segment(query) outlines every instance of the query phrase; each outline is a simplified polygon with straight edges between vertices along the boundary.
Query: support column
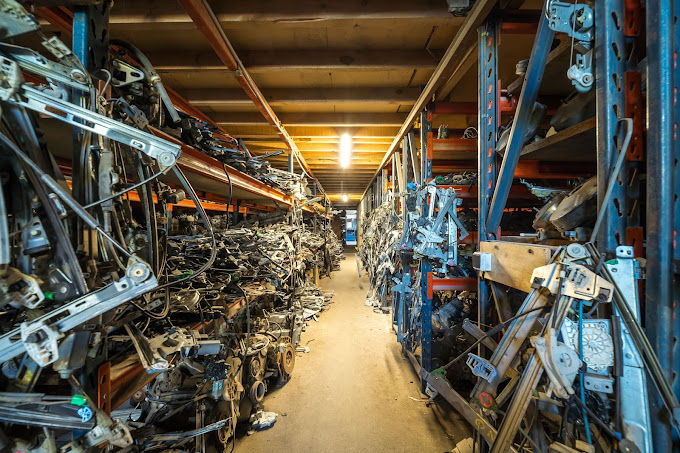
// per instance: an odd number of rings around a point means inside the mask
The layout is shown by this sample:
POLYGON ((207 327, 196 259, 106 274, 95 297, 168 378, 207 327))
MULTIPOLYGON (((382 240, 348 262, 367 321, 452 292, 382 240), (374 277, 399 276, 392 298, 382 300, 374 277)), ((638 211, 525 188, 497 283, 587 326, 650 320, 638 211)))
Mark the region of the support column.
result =
MULTIPOLYGON (((673 97, 673 53, 671 0, 648 0, 646 5, 647 39, 647 113, 648 122, 647 175, 647 240, 646 331, 667 378, 672 382, 673 376, 672 349, 673 333, 672 271, 673 235, 673 193, 670 189, 673 185, 673 97)), ((670 452, 672 447, 670 421, 654 387, 649 385, 650 396, 654 452, 670 452)), ((609 26, 610 31, 614 33, 615 27, 609 26)), ((598 161, 598 175, 600 170, 598 161)))
MULTIPOLYGON (((427 371, 432 371, 432 303, 433 305, 432 265, 427 259, 423 258, 420 265, 421 279, 421 367, 427 371)), ((424 109, 421 114, 420 129, 421 151, 421 169, 422 173, 421 178, 422 184, 427 184, 428 180, 432 178, 432 141, 433 137, 432 126, 432 112, 424 109)), ((424 213, 428 205, 428 200, 426 199, 422 208, 424 213)), ((426 385, 423 380, 422 387, 423 392, 426 385)))
MULTIPOLYGON (((496 142, 499 114, 498 65, 497 45, 498 41, 498 27, 495 19, 491 18, 478 30, 479 62, 478 125, 478 240, 480 241, 485 237, 486 223, 492 195, 494 191, 497 171, 496 142)), ((486 315, 488 311, 489 287, 486 281, 480 277, 478 281, 478 325, 489 324, 486 315)))
MULTIPOLYGON (((96 6, 79 6, 75 8, 73 18, 72 50, 74 54, 90 72, 106 67, 109 51, 109 12, 111 3, 107 0, 96 6)), ((94 200, 86 200, 83 182, 87 181, 85 156, 82 151, 83 130, 74 126, 73 131, 72 169, 72 195, 80 204, 86 204, 94 200)), ((79 218, 73 217, 70 221, 72 231, 79 232, 71 237, 75 249, 77 249, 86 241, 90 242, 92 247, 96 249, 97 236, 86 233, 87 240, 82 233, 83 229, 83 223, 79 218)), ((89 98, 82 95, 81 91, 76 90, 72 91, 72 103, 86 107, 89 98)), ((94 109, 94 105, 89 107, 94 109)))
POLYGON ((239 216, 240 200, 232 200, 233 211, 232 214, 232 225, 236 225, 239 221, 239 216))
POLYGON ((604 209, 605 213, 597 240, 598 249, 605 255, 611 255, 615 253, 616 246, 624 244, 625 236, 625 219, 623 213, 625 206, 625 191, 621 185, 616 185, 612 193, 610 206, 601 206, 608 182, 618 156, 617 144, 621 146, 625 132, 619 125, 619 119, 623 118, 625 102, 623 89, 625 65, 625 49, 623 29, 621 25, 624 16, 622 0, 608 0, 595 3, 595 61, 597 108, 597 160, 598 194, 598 212, 604 209))
POLYGON ((530 119, 544 72, 547 60, 555 33, 550 28, 545 14, 541 14, 537 32, 512 127, 491 202, 485 228, 485 238, 497 238, 501 220, 513 181, 514 175, 522 150, 530 119))
MULTIPOLYGON (((314 261, 313 274, 314 282, 317 286, 319 282, 318 263, 316 259, 314 261)), ((313 219, 313 230, 314 234, 318 234, 317 214, 315 209, 313 219)), ((315 198, 317 194, 317 187, 314 182, 311 187, 312 191, 312 198, 315 198)), ((326 239, 324 235, 324 246, 326 243, 326 239)))
MULTIPOLYGON (((678 275, 680 268, 680 248, 677 244, 677 235, 680 229, 680 134, 676 132, 680 130, 680 96, 679 92, 680 86, 680 63, 678 55, 680 54, 680 11, 680 0, 673 0, 673 63, 673 116, 672 123, 673 131, 676 131, 673 135, 673 153, 674 157, 673 178, 674 198, 673 217, 674 221, 673 232, 674 237, 673 258, 674 273, 673 280, 673 340, 672 361, 674 369, 680 366, 680 314, 677 309, 680 305, 680 279, 678 275)), ((676 373, 672 382, 674 393, 680 398, 680 376, 676 373)))

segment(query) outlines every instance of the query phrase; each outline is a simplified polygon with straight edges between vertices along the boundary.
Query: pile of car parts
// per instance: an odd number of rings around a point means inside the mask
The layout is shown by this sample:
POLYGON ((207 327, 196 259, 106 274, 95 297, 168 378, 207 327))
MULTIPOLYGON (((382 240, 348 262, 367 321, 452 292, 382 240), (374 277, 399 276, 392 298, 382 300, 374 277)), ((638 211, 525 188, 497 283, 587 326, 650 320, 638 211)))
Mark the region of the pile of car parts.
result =
MULTIPOLYGON (((448 400, 470 423, 492 452, 561 451, 651 451, 650 408, 646 393, 648 375, 661 390, 666 378, 653 372, 657 358, 645 346, 644 336, 636 319, 639 315, 636 286, 636 264, 631 247, 618 246, 616 259, 599 266, 600 256, 592 244, 574 244, 558 247, 547 265, 536 268, 529 279, 532 288, 514 315, 487 331, 468 332, 474 340, 466 350, 432 372, 420 371, 432 391, 448 400), (450 370, 467 367, 477 380, 468 400, 448 375, 450 370), (496 343, 497 334, 504 334, 496 343)), ((678 402, 664 397, 664 404, 672 411, 678 402)), ((457 451, 469 451, 463 441, 457 451)))
POLYGON ((236 425, 262 409, 266 391, 289 380, 305 323, 327 307, 332 296, 313 284, 321 267, 329 273, 340 261, 343 249, 325 221, 319 226, 302 216, 306 202, 304 178, 273 169, 259 156, 252 156, 241 142, 174 108, 155 70, 138 48, 115 41, 105 67, 89 71, 60 39, 39 34, 37 21, 16 1, 0 1, 1 38, 0 51, 0 322, 0 422, 0 446, 17 451, 161 450, 206 452, 207 445, 233 446, 236 425), (291 211, 260 218, 241 228, 231 224, 231 215, 208 216, 185 174, 177 166, 182 146, 149 133, 154 129, 164 131, 225 163, 297 196, 291 211), (25 34, 27 42, 40 42, 41 52, 20 45, 25 34), (49 132, 68 128, 67 141, 49 132), (195 209, 177 206, 185 197, 193 201, 195 209))
POLYGON ((402 225, 394 207, 394 201, 388 199, 385 203, 373 210, 370 215, 365 217, 360 224, 360 232, 361 242, 357 248, 357 254, 362 265, 367 272, 370 285, 367 294, 367 305, 372 305, 376 307, 380 307, 389 305, 388 293, 391 286, 393 277, 399 268, 399 242, 402 232, 402 225))

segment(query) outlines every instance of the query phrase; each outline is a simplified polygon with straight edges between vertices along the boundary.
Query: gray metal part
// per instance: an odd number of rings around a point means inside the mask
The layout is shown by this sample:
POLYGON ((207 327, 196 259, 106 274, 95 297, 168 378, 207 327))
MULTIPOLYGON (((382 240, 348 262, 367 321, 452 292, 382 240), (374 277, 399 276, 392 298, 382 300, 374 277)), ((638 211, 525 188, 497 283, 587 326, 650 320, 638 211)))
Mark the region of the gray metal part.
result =
MULTIPOLYGON (((497 377, 490 382, 479 380, 473 391, 473 395, 477 395, 484 391, 496 396, 498 384, 516 358, 519 351, 535 322, 539 316, 540 311, 538 310, 528 315, 518 318, 511 323, 491 357, 490 362, 498 371, 497 377)), ((547 304, 547 296, 534 289, 526 298, 518 312, 523 312, 534 309, 547 304)))
MULTIPOLYGON (((471 426, 477 430, 489 446, 493 445, 497 435, 496 429, 481 415, 459 394, 455 391, 445 379, 431 374, 421 368, 419 373, 422 378, 456 409, 468 422, 471 426)), ((516 453, 516 451, 512 446, 506 451, 516 453)))
POLYGON ((569 3, 552 1, 550 4, 550 10, 548 14, 550 15, 550 20, 549 24, 551 29, 557 32, 565 33, 577 40, 582 41, 591 41, 593 38, 594 28, 592 25, 583 32, 575 31, 571 22, 572 15, 575 14, 577 8, 579 9, 583 8, 590 17, 592 23, 593 13, 591 8, 585 4, 581 3, 577 5, 569 3))
POLYGON ((0 32, 0 39, 5 39, 19 35, 35 31, 39 29, 38 22, 17 2, 13 0, 0 0, 0 23, 2 23, 2 29, 0 32))
MULTIPOLYGON (((60 333, 64 333, 87 321, 151 290, 157 286, 157 279, 152 275, 143 282, 135 283, 131 278, 124 276, 118 281, 73 301, 64 306, 38 318, 31 322, 38 322, 43 323, 55 329, 60 333)), ((20 338, 20 327, 0 336, 0 362, 4 362, 21 354, 26 350, 24 345, 20 338)))
MULTIPOLYGON (((622 319, 620 327, 622 338, 623 373, 619 381, 621 388, 619 401, 623 428, 624 437, 632 442, 644 453, 652 453, 652 438, 651 419, 647 389, 647 381, 642 358, 638 352, 629 330, 622 319)), ((617 264, 605 264, 618 288, 621 292, 636 319, 639 319, 640 309, 637 297, 637 283, 635 275, 635 261, 633 257, 632 247, 617 247, 617 264)), ((614 310, 615 314, 621 315, 615 305, 614 310)))
POLYGON ((9 406, 0 406, 0 420, 6 423, 34 426, 39 426, 64 430, 86 430, 94 428, 94 420, 83 422, 79 419, 75 417, 71 418, 61 414, 51 414, 36 410, 25 409, 9 406))
POLYGON ((167 167, 174 165, 181 152, 181 146, 172 143, 130 126, 62 100, 51 97, 33 87, 23 84, 19 93, 20 99, 17 104, 80 128, 130 146, 157 160, 160 165, 167 167))
POLYGON ((8 55, 24 70, 30 73, 44 77, 54 82, 66 85, 73 88, 88 92, 90 88, 87 84, 84 84, 73 79, 72 74, 72 69, 62 64, 54 62, 45 58, 37 52, 27 48, 12 45, 5 43, 0 43, 0 51, 8 55))

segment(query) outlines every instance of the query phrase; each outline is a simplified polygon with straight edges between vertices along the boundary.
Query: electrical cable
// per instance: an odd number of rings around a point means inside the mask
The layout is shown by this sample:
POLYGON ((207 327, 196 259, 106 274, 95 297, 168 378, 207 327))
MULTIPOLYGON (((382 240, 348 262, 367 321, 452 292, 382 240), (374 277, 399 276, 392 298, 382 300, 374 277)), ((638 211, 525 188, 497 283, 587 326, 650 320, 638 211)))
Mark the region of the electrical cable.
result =
POLYGON ((196 206, 198 212, 203 221, 206 230, 209 236, 211 244, 211 254, 209 259, 198 270, 187 276, 176 280, 167 282, 155 288, 155 290, 159 290, 184 282, 192 280, 212 266, 217 256, 217 244, 210 220, 195 192, 183 173, 176 165, 173 170, 183 187, 186 189, 189 196, 196 206))
POLYGON ((231 179, 228 171, 226 167, 226 164, 222 163, 223 169, 227 177, 229 185, 229 191, 226 209, 227 220, 226 223, 226 229, 228 230, 230 226, 230 223, 229 208, 232 202, 232 198, 233 188, 231 179))
POLYGON ((116 39, 111 39, 109 43, 122 48, 129 52, 133 53, 141 65, 147 79, 156 89, 162 102, 168 111, 172 119, 173 123, 179 123, 181 119, 177 110, 169 97, 159 76, 150 61, 142 51, 133 45, 124 41, 116 39))
POLYGON ((4 275, 11 261, 10 251, 9 232, 8 224, 7 220, 8 218, 2 182, 0 180, 0 276, 4 275))
POLYGON ((137 183, 117 193, 91 203, 87 205, 83 206, 83 209, 89 209, 103 203, 124 195, 129 192, 141 186, 146 184, 163 175, 167 173, 172 167, 165 167, 160 171, 137 183))
POLYGON ((49 175, 44 171, 11 141, 4 133, 0 133, 0 140, 34 171, 40 176, 40 180, 44 183, 66 204, 86 223, 130 259, 140 262, 138 258, 131 254, 119 243, 115 240, 104 230, 99 222, 92 216, 74 199, 49 175))
POLYGON ((575 395, 571 395, 571 401, 575 402, 578 406, 587 412, 588 414, 596 423, 599 426, 610 436, 614 439, 621 440, 622 438, 621 433, 615 432, 606 424, 586 405, 577 397, 575 395))

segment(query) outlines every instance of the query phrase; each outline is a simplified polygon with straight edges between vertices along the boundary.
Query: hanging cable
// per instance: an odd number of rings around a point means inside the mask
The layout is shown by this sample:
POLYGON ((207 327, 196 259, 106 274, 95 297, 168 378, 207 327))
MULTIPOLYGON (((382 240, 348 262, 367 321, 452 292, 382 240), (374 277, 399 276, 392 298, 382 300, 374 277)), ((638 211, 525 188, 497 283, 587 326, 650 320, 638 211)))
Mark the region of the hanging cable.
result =
POLYGON ((96 206, 126 194, 137 188, 146 184, 167 173, 172 167, 165 167, 160 171, 137 183, 117 193, 91 203, 83 207, 85 209, 89 209, 96 206))
POLYGON ((226 211, 227 215, 226 228, 228 230, 230 226, 229 206, 230 208, 232 201, 233 188, 232 183, 229 172, 227 168, 226 164, 222 163, 223 169, 227 177, 229 185, 229 190, 226 211))
POLYGON ((183 173, 176 165, 173 170, 180 182, 186 190, 189 196, 196 206, 198 212, 203 221, 206 230, 210 238, 211 244, 211 254, 209 259, 195 272, 187 276, 174 281, 170 281, 158 286, 155 290, 159 290, 184 282, 192 280, 212 266, 216 258, 217 250, 217 244, 210 220, 195 192, 183 173))

